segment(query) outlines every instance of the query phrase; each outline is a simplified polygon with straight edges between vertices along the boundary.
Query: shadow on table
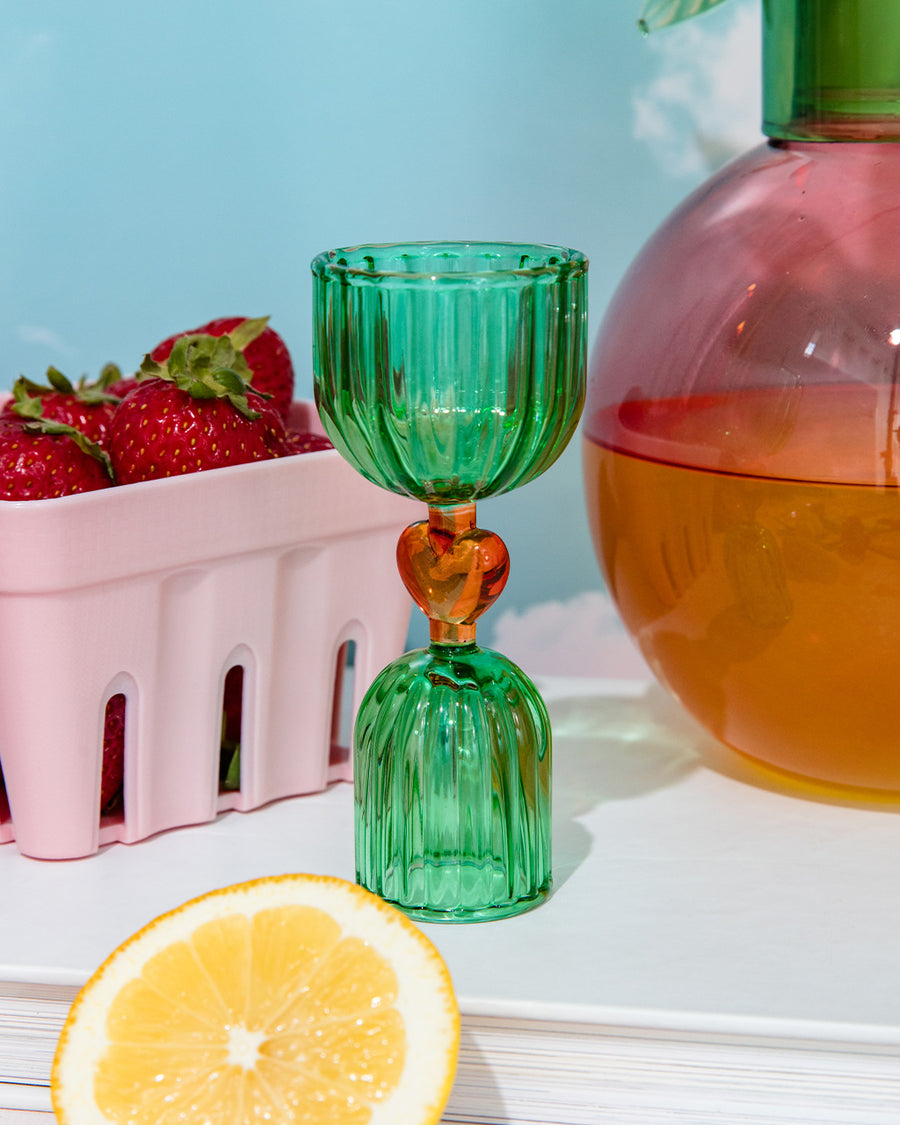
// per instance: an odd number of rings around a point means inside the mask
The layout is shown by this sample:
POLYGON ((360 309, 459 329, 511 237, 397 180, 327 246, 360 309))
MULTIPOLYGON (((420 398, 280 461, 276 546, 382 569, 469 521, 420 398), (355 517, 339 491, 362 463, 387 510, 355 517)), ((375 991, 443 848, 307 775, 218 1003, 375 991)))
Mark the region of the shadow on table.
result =
POLYGON ((730 749, 707 732, 660 686, 652 682, 633 694, 613 695, 586 694, 547 701, 554 733, 553 795, 554 815, 554 875, 557 888, 587 856, 592 838, 578 819, 604 803, 634 799, 681 782, 696 771, 707 770, 738 783, 807 801, 895 814, 900 813, 900 797, 895 794, 840 791, 768 767, 730 749))
POLYGON ((589 854, 592 835, 579 820, 600 804, 637 798, 677 783, 703 764, 691 740, 658 709, 654 686, 648 686, 644 693, 633 695, 585 695, 547 701, 553 732, 553 829, 554 885, 557 890, 589 854))

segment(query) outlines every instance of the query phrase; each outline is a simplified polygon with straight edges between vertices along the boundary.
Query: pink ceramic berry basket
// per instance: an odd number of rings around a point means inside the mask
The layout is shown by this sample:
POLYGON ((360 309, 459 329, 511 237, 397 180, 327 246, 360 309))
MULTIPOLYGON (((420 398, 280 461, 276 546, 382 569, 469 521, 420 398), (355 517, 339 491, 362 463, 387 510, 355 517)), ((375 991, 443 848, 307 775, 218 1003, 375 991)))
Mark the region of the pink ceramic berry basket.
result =
MULTIPOLYGON (((353 641, 352 712, 378 670, 404 650, 411 604, 393 563, 397 536, 418 514, 418 505, 379 489, 358 476, 333 449, 291 457, 45 501, 0 503, 0 753, 7 800, 0 795, 0 842, 13 842, 24 855, 45 859, 87 856, 113 841, 133 843, 166 829, 207 822, 226 809, 251 810, 275 799, 319 791, 336 779, 350 779, 350 754, 335 743, 344 651, 353 641), (124 797, 121 814, 101 818, 99 804, 104 715, 107 701, 120 692, 126 696, 124 797), (219 760, 225 675, 235 664, 244 667, 240 789, 220 791, 219 760)), ((294 403, 292 425, 322 433, 312 403, 294 403)))

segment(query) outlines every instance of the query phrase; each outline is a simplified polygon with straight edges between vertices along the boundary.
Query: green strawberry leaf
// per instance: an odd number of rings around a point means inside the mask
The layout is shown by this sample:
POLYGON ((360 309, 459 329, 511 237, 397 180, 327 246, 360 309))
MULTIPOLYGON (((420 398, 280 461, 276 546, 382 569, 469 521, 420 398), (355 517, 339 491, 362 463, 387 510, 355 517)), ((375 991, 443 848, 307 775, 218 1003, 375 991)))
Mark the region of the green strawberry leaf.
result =
POLYGON ((82 402, 88 405, 96 405, 104 403, 116 404, 121 401, 121 396, 109 393, 109 387, 120 381, 122 377, 121 369, 115 363, 107 363, 103 367, 97 380, 89 383, 85 376, 80 379, 74 395, 82 402))
POLYGON ((249 344, 259 336, 265 329, 270 318, 266 316, 261 318, 253 318, 247 319, 237 326, 228 334, 233 342, 234 346, 239 352, 243 352, 249 344))
POLYGON ((246 395, 227 393, 224 396, 241 414, 249 420, 255 420, 261 416, 259 411, 253 410, 246 395))
POLYGON ((47 368, 47 377, 50 387, 54 390, 62 394, 71 395, 75 395, 75 388, 67 377, 52 365, 47 368))
POLYGON ((196 399, 210 400, 221 397, 215 387, 212 386, 200 379, 187 376, 183 385, 181 381, 176 380, 176 385, 196 399))
POLYGON ((43 417, 43 408, 40 397, 41 388, 26 377, 20 375, 14 383, 12 391, 13 396, 12 411, 18 416, 25 419, 37 419, 43 417))
POLYGON ((230 395, 242 395, 246 396, 247 384, 243 378, 232 368, 220 368, 215 371, 215 376, 217 381, 226 391, 230 395))
POLYGON ((645 34, 698 15, 725 1, 723 0, 645 0, 638 23, 640 30, 645 34))
POLYGON ((240 786, 240 742, 232 742, 223 740, 220 753, 220 774, 224 770, 221 782, 223 790, 238 790, 240 786))
POLYGON ((121 380, 122 376, 121 369, 115 363, 109 362, 103 366, 95 386, 105 391, 112 385, 121 380))
POLYGON ((46 375, 47 382, 43 385, 33 381, 24 376, 19 376, 13 388, 13 396, 15 400, 14 411, 21 416, 26 416, 25 409, 28 395, 39 397, 49 393, 57 393, 69 396, 87 405, 96 405, 106 402, 117 404, 121 397, 108 393, 108 387, 121 379, 121 371, 115 364, 109 363, 104 366, 98 379, 90 383, 85 375, 79 381, 77 387, 61 372, 52 365, 48 367, 46 375))
POLYGON ((111 480, 115 480, 111 460, 108 453, 81 431, 71 425, 53 419, 45 418, 39 401, 40 415, 30 418, 23 423, 23 427, 27 432, 47 434, 53 436, 68 436, 73 440, 80 450, 91 456, 103 466, 111 480))
POLYGON ((151 378, 160 377, 164 367, 152 358, 148 352, 144 357, 136 377, 139 382, 151 378))
MULTIPOLYGON (((239 354, 230 338, 226 335, 221 337, 209 337, 215 341, 210 351, 200 354, 208 354, 210 363, 217 368, 226 368, 234 365, 239 354)), ((245 370, 250 371, 241 355, 241 360, 245 370)))
POLYGON ((37 383, 24 375, 20 375, 15 382, 13 389, 14 396, 18 388, 22 388, 23 393, 38 394, 46 392, 47 388, 37 383))
POLYGON ((187 354, 192 341, 192 337, 181 337, 174 344, 170 354, 164 365, 172 374, 183 374, 187 368, 187 354))
POLYGON ((213 366, 211 357, 202 353, 194 352, 190 356, 182 374, 187 375, 189 374, 195 377, 202 377, 211 370, 213 366))

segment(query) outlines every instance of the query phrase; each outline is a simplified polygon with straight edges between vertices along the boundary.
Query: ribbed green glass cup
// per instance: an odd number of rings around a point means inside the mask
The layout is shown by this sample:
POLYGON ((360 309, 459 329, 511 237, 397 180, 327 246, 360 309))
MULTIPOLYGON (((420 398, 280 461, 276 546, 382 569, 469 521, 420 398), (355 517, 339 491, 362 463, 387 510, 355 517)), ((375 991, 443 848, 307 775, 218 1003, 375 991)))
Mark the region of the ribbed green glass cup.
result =
POLYGON ((583 254, 560 247, 495 243, 418 243, 357 247, 323 253, 313 260, 315 400, 327 434, 347 460, 377 485, 434 504, 471 502, 519 487, 549 468, 561 453, 578 424, 584 396, 587 262, 583 254))
POLYGON ((419 499, 429 506, 429 519, 408 529, 398 544, 398 566, 409 591, 431 621, 431 645, 396 660, 378 675, 362 702, 354 732, 355 831, 358 882, 412 915, 428 921, 481 921, 516 914, 542 901, 551 886, 551 734, 546 709, 530 679, 504 656, 474 644, 475 622, 503 588, 509 556, 499 537, 474 526, 475 502, 526 484, 556 461, 578 425, 585 392, 587 259, 580 253, 560 247, 495 243, 411 243, 332 250, 313 259, 315 400, 325 429, 340 452, 364 476, 384 488, 419 499))
POLYGON ((480 921, 517 914, 545 898, 551 884, 551 763, 549 723, 544 705, 531 680, 501 654, 472 645, 435 645, 409 653, 383 671, 363 703, 356 724, 355 786, 357 875, 361 884, 426 921, 480 921))

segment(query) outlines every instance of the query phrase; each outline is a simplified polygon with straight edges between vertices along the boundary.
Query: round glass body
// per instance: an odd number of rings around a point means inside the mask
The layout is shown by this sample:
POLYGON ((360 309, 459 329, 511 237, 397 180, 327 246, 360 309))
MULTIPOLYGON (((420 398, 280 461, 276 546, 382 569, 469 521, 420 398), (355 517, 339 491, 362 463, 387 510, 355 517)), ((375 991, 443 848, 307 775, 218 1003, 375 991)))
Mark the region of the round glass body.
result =
POLYGON ((561 453, 576 428, 583 404, 586 354, 586 257, 577 251, 542 245, 446 242, 359 246, 326 252, 313 259, 315 400, 325 429, 339 451, 360 472, 380 486, 437 505, 468 503, 518 487, 547 469, 561 453))
POLYGON ((624 620, 662 682, 722 741, 777 768, 842 786, 900 790, 900 695, 897 680, 900 604, 900 149, 894 144, 769 142, 734 162, 690 197, 657 232, 632 266, 606 315, 591 361, 584 431, 584 462, 588 512, 603 574, 624 620))

